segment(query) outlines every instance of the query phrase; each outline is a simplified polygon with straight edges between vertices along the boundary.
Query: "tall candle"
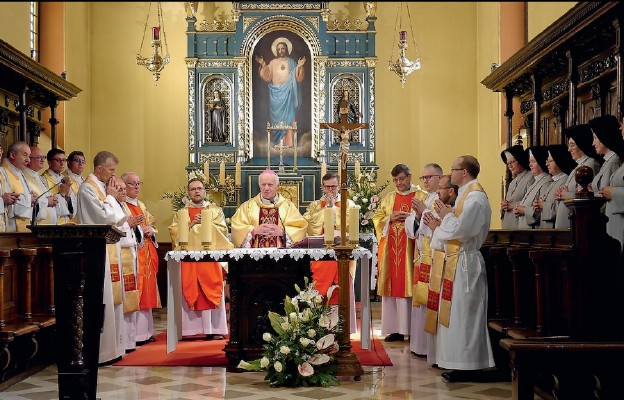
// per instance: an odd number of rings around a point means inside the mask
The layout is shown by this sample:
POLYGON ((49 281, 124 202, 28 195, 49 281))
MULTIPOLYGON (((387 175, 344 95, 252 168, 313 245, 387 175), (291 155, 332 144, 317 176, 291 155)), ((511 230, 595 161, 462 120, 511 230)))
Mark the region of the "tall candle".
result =
POLYGON ((240 162, 238 162, 236 163, 235 180, 235 186, 240 187, 241 185, 241 166, 240 162))
POLYGON ((212 241, 212 216, 211 212, 209 208, 204 208, 201 212, 201 227, 200 231, 202 244, 203 243, 212 241))
POLYGON ((152 30, 152 39, 155 40, 159 40, 160 36, 160 27, 153 27, 152 30))
POLYGON ((323 215, 324 241, 327 243, 333 243, 334 233, 334 211, 332 207, 325 207, 323 210, 323 215))
POLYGON ((210 180, 209 169, 209 163, 210 165, 208 158, 204 163, 203 172, 207 182, 211 181, 210 180))
POLYGON ((359 207, 353 207, 348 211, 350 211, 349 216, 349 241, 353 243, 359 243, 359 207))
POLYGON ((221 161, 220 165, 220 169, 219 184, 224 187, 226 179, 225 168, 225 162, 223 161, 221 161))
POLYGON ((184 208, 178 210, 177 214, 178 218, 178 230, 177 239, 179 243, 182 242, 187 243, 189 235, 189 226, 190 220, 188 210, 184 208))
POLYGON ((360 170, 360 163, 361 162, 357 161, 355 163, 355 178, 358 179, 359 179, 361 171, 360 170))
POLYGON ((321 171, 320 176, 321 174, 321 181, 324 175, 325 176, 327 172, 327 166, 326 162, 322 162, 321 165, 321 171))

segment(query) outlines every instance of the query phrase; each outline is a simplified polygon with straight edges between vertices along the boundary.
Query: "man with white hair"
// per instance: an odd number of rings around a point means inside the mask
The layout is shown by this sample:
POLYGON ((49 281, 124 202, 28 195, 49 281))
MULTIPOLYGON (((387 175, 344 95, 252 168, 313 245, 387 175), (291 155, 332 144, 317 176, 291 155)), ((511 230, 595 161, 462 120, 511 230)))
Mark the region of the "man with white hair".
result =
POLYGON ((136 340, 139 345, 153 340, 154 329, 152 308, 161 308, 161 302, 158 289, 157 278, 159 260, 157 249, 155 218, 147 209, 144 203, 138 199, 142 183, 138 174, 131 172, 126 172, 120 177, 126 183, 126 197, 125 202, 132 215, 136 217, 142 216, 139 226, 141 236, 145 238, 144 245, 138 249, 138 288, 140 292, 140 309, 136 315, 136 340))
POLYGON ((18 141, 12 143, 8 148, 0 169, 5 186, 3 192, 12 194, 3 199, 7 205, 6 231, 13 232, 29 232, 26 226, 30 224, 32 214, 33 206, 35 199, 25 177, 24 173, 30 158, 30 148, 26 142, 22 141, 18 141))
POLYGON ((274 171, 267 169, 258 176, 260 193, 240 206, 232 218, 232 244, 237 247, 286 247, 305 238, 308 223, 300 213, 296 205, 289 200, 278 194, 279 184, 279 177, 274 171))

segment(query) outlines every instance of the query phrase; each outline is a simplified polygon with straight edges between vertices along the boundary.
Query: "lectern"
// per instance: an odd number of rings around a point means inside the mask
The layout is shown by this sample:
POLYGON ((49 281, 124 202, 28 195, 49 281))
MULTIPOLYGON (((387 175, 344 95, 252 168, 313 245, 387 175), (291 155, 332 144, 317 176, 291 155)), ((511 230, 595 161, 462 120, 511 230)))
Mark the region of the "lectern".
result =
POLYGON ((107 225, 42 225, 28 227, 41 242, 52 245, 53 251, 53 262, 56 315, 56 356, 58 375, 59 399, 96 399, 100 332, 103 324, 104 307, 103 302, 103 284, 106 256, 106 243, 116 243, 125 234, 115 227, 107 225))

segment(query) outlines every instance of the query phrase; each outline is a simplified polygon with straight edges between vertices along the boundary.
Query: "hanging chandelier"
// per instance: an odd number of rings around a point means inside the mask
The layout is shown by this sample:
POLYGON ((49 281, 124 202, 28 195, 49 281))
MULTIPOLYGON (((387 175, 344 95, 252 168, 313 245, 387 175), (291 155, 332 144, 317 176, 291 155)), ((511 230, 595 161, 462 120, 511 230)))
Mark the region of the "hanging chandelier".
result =
POLYGON ((152 41, 151 46, 153 50, 152 54, 148 57, 142 57, 143 46, 148 27, 152 3, 150 2, 144 28, 144 31, 139 52, 136 57, 137 65, 145 66, 153 75, 156 85, 159 79, 161 71, 164 69, 165 65, 169 63, 170 59, 166 38, 161 3, 157 1, 157 26, 152 26, 152 41), (165 54, 163 57, 163 54, 161 35, 164 42, 165 49, 164 50, 165 54))
POLYGON ((394 46, 393 48, 389 63, 389 69, 397 74, 401 80, 402 88, 404 88, 407 76, 416 70, 421 69, 421 63, 414 37, 409 9, 409 5, 406 4, 407 13, 409 21, 409 25, 413 43, 416 53, 416 57, 413 62, 407 57, 406 52, 408 47, 407 38, 407 31, 403 29, 402 21, 403 2, 401 2, 398 8, 396 21, 395 24, 395 38, 398 31, 399 35, 398 47, 399 49, 399 55, 397 61, 392 61, 394 57, 394 46))

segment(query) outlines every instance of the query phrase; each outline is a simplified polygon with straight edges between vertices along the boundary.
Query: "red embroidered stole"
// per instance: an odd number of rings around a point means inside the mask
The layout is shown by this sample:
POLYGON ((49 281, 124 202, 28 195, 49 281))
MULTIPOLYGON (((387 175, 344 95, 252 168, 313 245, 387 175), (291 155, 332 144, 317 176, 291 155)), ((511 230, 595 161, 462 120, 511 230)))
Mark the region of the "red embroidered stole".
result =
MULTIPOLYGON (((157 283, 157 277, 159 262, 157 251, 154 243, 150 238, 145 238, 143 247, 138 249, 138 279, 137 286, 140 294, 139 303, 140 309, 160 308, 161 306, 157 283)), ((140 215, 144 213, 140 207, 127 202, 127 205, 133 216, 140 215)), ((141 225, 146 226, 145 219, 141 225)))
MULTIPOLYGON (((285 243, 283 243, 282 237, 271 236, 255 235, 252 240, 251 247, 255 248, 278 247, 285 247, 285 243)), ((259 212, 259 219, 258 217, 259 224, 272 224, 279 225, 279 208, 277 207, 270 208, 260 207, 259 212)))
MULTIPOLYGON (((389 269, 387 273, 387 281, 382 283, 388 288, 385 292, 387 296, 398 297, 410 297, 406 291, 407 284, 406 279, 406 256, 408 250, 413 249, 414 239, 409 239, 405 231, 405 225, 404 221, 395 221, 390 223, 388 231, 387 244, 387 268, 389 269)), ((397 193, 394 202, 393 211, 399 211, 410 212, 411 208, 411 200, 415 196, 415 192, 404 195, 397 193)))

